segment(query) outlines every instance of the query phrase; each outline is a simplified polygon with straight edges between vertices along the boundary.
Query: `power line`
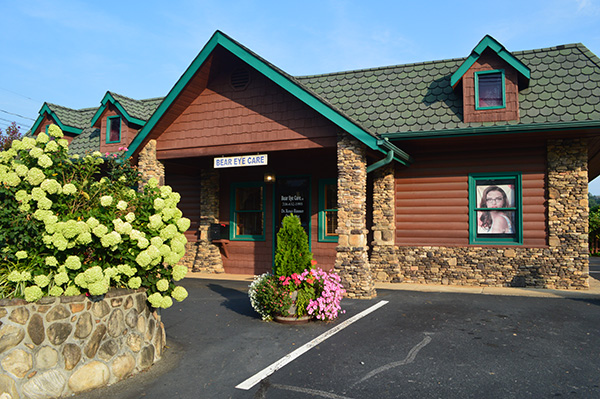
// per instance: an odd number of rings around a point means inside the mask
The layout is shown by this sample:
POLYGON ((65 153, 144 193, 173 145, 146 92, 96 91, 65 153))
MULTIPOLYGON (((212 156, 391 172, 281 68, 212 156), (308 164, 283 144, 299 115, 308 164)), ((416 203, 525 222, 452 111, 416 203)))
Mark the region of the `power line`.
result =
POLYGON ((23 116, 19 114, 14 113, 1 109, 0 108, 0 112, 4 112, 4 113, 12 115, 25 119, 33 121, 35 121, 35 119, 23 116))
POLYGON ((11 93, 14 94, 18 95, 24 98, 37 103, 41 102, 37 100, 36 100, 24 95, 7 89, 0 87, 0 90, 3 90, 11 93))
MULTIPOLYGON (((0 121, 4 121, 10 123, 6 126, 10 126, 15 121, 7 120, 9 119, 0 118, 0 121)), ((16 124, 21 128, 31 128, 31 126, 21 125, 23 124, 16 124)))

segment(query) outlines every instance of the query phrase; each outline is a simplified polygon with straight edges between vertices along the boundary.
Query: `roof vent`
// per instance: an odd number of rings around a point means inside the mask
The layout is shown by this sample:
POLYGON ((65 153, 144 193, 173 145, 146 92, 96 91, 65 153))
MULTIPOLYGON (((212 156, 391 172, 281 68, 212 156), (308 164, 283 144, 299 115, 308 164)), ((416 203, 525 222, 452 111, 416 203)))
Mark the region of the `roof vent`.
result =
POLYGON ((230 79, 230 83, 232 87, 236 90, 243 90, 247 88, 250 82, 250 73, 248 69, 244 68, 239 68, 234 70, 231 74, 230 79))

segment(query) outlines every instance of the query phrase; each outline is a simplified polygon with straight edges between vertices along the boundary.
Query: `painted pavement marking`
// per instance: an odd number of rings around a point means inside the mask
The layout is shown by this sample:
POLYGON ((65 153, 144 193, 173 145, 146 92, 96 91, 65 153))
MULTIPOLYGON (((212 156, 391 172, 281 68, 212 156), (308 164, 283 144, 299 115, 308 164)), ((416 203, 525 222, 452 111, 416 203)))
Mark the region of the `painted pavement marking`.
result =
POLYGON ((272 384, 271 387, 283 390, 298 392, 308 394, 315 396, 318 396, 329 399, 353 399, 348 397, 338 395, 333 393, 317 390, 311 389, 292 386, 276 384, 272 384))
POLYGON ((345 328, 390 302, 388 301, 381 301, 376 304, 343 322, 285 356, 251 377, 236 386, 235 388, 245 390, 249 390, 262 380, 283 367, 311 349, 345 328))
POLYGON ((362 379, 352 385, 352 387, 380 373, 396 367, 412 363, 415 359, 419 351, 432 341, 431 335, 434 335, 431 333, 424 333, 426 334, 425 338, 411 349, 405 359, 397 362, 393 362, 373 370, 365 375, 362 379))

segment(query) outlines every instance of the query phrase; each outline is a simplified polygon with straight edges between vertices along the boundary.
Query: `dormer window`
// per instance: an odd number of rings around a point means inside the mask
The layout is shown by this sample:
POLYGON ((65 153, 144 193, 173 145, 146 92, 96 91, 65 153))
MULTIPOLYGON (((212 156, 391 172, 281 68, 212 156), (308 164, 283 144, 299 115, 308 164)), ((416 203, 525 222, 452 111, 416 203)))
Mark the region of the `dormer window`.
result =
POLYGON ((493 70, 491 71, 485 71, 475 72, 475 88, 476 110, 504 108, 506 107, 505 94, 504 71, 500 70, 493 70))
POLYGON ((121 141, 121 119, 119 116, 107 117, 107 126, 106 143, 117 143, 121 141))

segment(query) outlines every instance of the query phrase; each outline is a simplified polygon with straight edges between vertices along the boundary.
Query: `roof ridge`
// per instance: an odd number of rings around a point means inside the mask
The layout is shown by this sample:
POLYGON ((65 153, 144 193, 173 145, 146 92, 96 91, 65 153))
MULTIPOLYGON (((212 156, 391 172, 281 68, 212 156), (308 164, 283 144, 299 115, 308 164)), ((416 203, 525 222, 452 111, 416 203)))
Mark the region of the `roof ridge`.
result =
POLYGON ((445 62, 450 62, 463 61, 468 57, 462 57, 458 58, 453 58, 437 60, 429 61, 425 61, 403 64, 399 64, 376 67, 356 69, 354 70, 348 70, 321 74, 305 75, 295 76, 295 78, 300 79, 306 79, 316 77, 323 77, 339 75, 362 72, 391 69, 394 68, 403 67, 425 65, 440 63, 445 62))
POLYGON ((597 66, 600 67, 600 58, 599 56, 595 54, 584 45, 581 43, 577 43, 576 48, 593 63, 597 66))
MULTIPOLYGON (((425 61, 391 65, 342 71, 318 74, 294 76, 298 79, 306 79, 319 77, 326 77, 338 75, 343 75, 353 73, 365 72, 390 69, 394 68, 424 65, 434 64, 448 62, 455 62, 464 61, 469 56, 459 57, 425 61)), ((519 54, 524 54, 557 50, 568 48, 577 48, 584 47, 590 54, 595 55, 581 43, 570 43, 543 48, 509 51, 512 55, 519 54)), ((596 57, 599 63, 600 63, 600 58, 596 57)))

